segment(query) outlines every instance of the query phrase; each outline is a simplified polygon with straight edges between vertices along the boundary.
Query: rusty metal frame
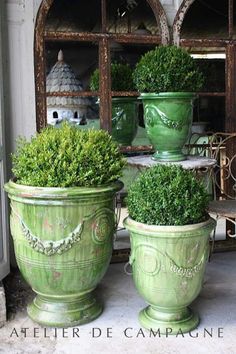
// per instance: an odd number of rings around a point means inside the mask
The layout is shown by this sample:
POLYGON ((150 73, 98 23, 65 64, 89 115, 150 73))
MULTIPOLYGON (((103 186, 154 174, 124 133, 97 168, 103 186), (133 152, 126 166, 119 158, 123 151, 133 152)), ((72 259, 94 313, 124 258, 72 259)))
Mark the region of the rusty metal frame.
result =
POLYGON ((232 38, 233 34, 233 8, 234 8, 233 4, 233 0, 229 0, 228 7, 228 15, 229 19, 228 26, 229 37, 232 38))
MULTIPOLYGON (((102 24, 102 33, 89 33, 59 32, 45 31, 45 24, 48 12, 53 4, 54 0, 42 0, 36 19, 34 44, 35 74, 36 102, 36 120, 37 132, 46 126, 46 97, 50 94, 46 94, 45 59, 45 41, 84 41, 97 42, 99 45, 99 66, 101 73, 100 89, 99 92, 83 91, 78 94, 80 96, 100 96, 100 110, 101 128, 111 131, 111 98, 114 92, 111 92, 110 73, 110 52, 109 47, 111 40, 122 43, 167 44, 170 39, 167 18, 163 8, 159 0, 146 0, 153 12, 160 30, 161 35, 137 35, 129 33, 125 34, 113 34, 106 33, 107 27, 106 0, 101 0, 102 24)), ((122 96, 134 96, 138 93, 121 92, 122 96)), ((62 96, 68 94, 63 92, 62 96)), ((72 95, 76 96, 77 92, 72 95)))
POLYGON ((161 35, 141 35, 129 33, 120 34, 110 33, 109 34, 105 33, 98 33, 78 32, 80 33, 74 32, 67 32, 59 31, 55 32, 51 31, 45 31, 44 36, 45 40, 49 41, 62 41, 60 40, 67 41, 100 41, 105 38, 107 38, 107 40, 114 41, 121 43, 128 43, 147 44, 145 43, 152 44, 161 43, 161 35))
MULTIPOLYGON (((201 93, 201 95, 208 96, 225 96, 226 105, 225 120, 225 132, 236 132, 236 98, 235 94, 236 90, 236 79, 235 75, 236 71, 236 40, 233 39, 233 0, 228 0, 228 38, 223 38, 197 39, 181 38, 181 28, 186 14, 189 9, 195 0, 183 0, 183 1, 176 15, 173 25, 173 40, 176 45, 180 45, 185 47, 189 47, 192 49, 197 48, 212 47, 217 48, 224 47, 226 52, 225 77, 226 87, 225 92, 219 93, 214 92, 208 93, 201 93)), ((223 241, 215 241, 215 250, 217 251, 236 250, 236 241, 228 238, 223 241)), ((230 150, 228 153, 231 154, 230 150)))
POLYGON ((183 1, 176 15, 173 25, 173 35, 174 43, 181 46, 194 48, 215 47, 224 47, 226 52, 226 66, 225 75, 226 87, 225 92, 219 93, 201 93, 201 95, 208 96, 225 96, 226 100, 225 128, 225 132, 232 132, 236 131, 236 99, 235 95, 236 89, 236 80, 235 76, 236 68, 236 40, 232 39, 233 29, 233 0, 228 0, 228 38, 218 39, 220 38, 201 39, 197 39, 193 38, 191 39, 181 38, 181 28, 186 14, 192 4, 196 0, 183 0, 183 1))
POLYGON ((192 4, 195 0, 183 0, 179 8, 175 17, 172 29, 173 31, 173 40, 174 44, 179 45, 180 37, 180 33, 183 22, 186 14, 188 10, 192 4))
POLYGON ((45 66, 46 68, 45 61, 45 53, 44 34, 44 30, 46 17, 51 6, 54 0, 43 0, 38 11, 35 28, 34 39, 34 54, 35 76, 35 82, 36 104, 36 125, 37 131, 41 130, 46 124, 46 87, 45 66))
POLYGON ((236 132, 236 96, 235 98, 236 82, 235 74, 236 72, 236 40, 235 43, 233 43, 229 44, 226 48, 226 84, 227 82, 226 89, 226 108, 225 127, 225 131, 228 132, 236 132))
POLYGON ((236 41, 231 40, 233 33, 233 0, 228 0, 228 32, 229 34, 228 39, 220 39, 216 38, 210 39, 187 39, 181 38, 180 34, 183 22, 186 14, 191 6, 195 0, 183 0, 178 10, 174 20, 173 27, 173 40, 174 44, 186 46, 191 47, 219 47, 226 46, 231 43, 236 41))
MULTIPOLYGON (((166 15, 162 6, 159 0, 146 0, 153 12, 160 30, 161 35, 137 35, 131 33, 121 34, 107 33, 107 27, 106 0, 101 0, 102 24, 102 33, 87 33, 59 32, 45 31, 45 24, 48 12, 54 0, 43 0, 39 9, 36 20, 34 44, 35 76, 36 100, 36 120, 37 132, 46 126, 46 97, 55 95, 60 96, 67 96, 69 93, 46 93, 46 69, 45 46, 45 41, 84 41, 95 42, 99 44, 99 68, 101 73, 100 78, 100 87, 99 91, 89 91, 75 92, 69 96, 84 96, 82 97, 96 96, 100 96, 100 122, 101 128, 111 131, 111 98, 118 93, 111 91, 110 66, 110 44, 112 40, 121 43, 152 44, 168 44, 170 39, 168 24, 166 15)), ((114 250, 112 260, 116 262, 123 262, 128 260, 130 249, 114 250)), ((125 147, 121 150, 124 152, 152 151, 152 146, 134 146, 130 147, 125 147)), ((119 92, 119 96, 138 96, 138 92, 119 92)))

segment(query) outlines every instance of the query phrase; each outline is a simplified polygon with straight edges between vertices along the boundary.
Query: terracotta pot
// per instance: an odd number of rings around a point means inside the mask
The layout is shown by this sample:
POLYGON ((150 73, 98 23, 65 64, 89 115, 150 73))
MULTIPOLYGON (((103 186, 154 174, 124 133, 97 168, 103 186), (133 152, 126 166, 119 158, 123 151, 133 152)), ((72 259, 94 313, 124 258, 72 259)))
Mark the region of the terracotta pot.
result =
POLYGON ((28 306, 28 314, 34 321, 47 326, 60 327, 67 327, 89 322, 98 317, 102 311, 102 307, 94 296, 93 291, 106 272, 112 255, 113 237, 115 226, 114 201, 115 194, 122 186, 121 182, 95 188, 74 187, 70 188, 44 188, 19 185, 11 181, 4 186, 11 201, 11 218, 10 225, 13 238, 16 257, 19 268, 24 278, 30 285, 37 295, 33 302, 28 306))

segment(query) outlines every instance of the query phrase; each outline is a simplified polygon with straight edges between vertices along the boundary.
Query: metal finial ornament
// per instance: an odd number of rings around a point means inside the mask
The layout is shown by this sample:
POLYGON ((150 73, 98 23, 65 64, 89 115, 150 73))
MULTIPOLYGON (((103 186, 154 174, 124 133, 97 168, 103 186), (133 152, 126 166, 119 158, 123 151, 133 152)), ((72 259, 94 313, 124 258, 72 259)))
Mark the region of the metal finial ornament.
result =
POLYGON ((63 61, 64 59, 63 55, 63 51, 61 49, 58 53, 58 61, 63 61))

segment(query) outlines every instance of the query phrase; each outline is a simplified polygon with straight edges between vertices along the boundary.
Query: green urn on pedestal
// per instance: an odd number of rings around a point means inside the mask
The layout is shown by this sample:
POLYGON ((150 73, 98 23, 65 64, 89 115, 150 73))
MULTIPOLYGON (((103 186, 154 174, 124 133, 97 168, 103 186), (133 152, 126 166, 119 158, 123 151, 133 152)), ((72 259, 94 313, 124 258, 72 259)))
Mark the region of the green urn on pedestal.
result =
POLYGON ((188 332, 196 328, 199 322, 199 316, 188 307, 201 291, 205 268, 209 252, 209 237, 215 225, 215 221, 208 216, 206 212, 208 201, 207 194, 201 182, 197 180, 191 171, 184 170, 178 166, 171 166, 159 165, 145 171, 131 186, 127 199, 129 215, 124 222, 125 227, 129 230, 131 239, 131 252, 130 261, 133 271, 133 278, 137 289, 147 302, 149 306, 141 311, 139 315, 140 324, 146 329, 160 330, 160 333, 166 333, 166 329, 170 327, 172 335, 180 332, 188 332))
POLYGON ((98 317, 102 311, 102 306, 98 302, 94 294, 94 290, 104 275, 111 259, 113 244, 113 236, 116 225, 116 220, 114 210, 114 201, 116 192, 122 188, 122 183, 117 181, 124 165, 124 161, 110 136, 104 131, 82 131, 73 127, 63 124, 61 129, 47 128, 28 142, 21 140, 17 151, 13 158, 13 171, 16 177, 16 182, 11 181, 6 184, 5 188, 11 201, 11 230, 17 262, 22 275, 36 293, 36 297, 27 309, 29 315, 34 321, 46 326, 61 327, 73 326, 89 322, 98 317))
POLYGON ((174 46, 163 46, 147 52, 140 60, 137 64, 133 74, 134 80, 136 87, 141 94, 140 98, 143 102, 145 127, 149 139, 155 150, 153 158, 160 161, 180 161, 185 159, 182 149, 188 138, 191 131, 193 108, 193 102, 196 97, 195 91, 197 91, 202 87, 203 81, 203 77, 191 56, 183 49, 174 46))

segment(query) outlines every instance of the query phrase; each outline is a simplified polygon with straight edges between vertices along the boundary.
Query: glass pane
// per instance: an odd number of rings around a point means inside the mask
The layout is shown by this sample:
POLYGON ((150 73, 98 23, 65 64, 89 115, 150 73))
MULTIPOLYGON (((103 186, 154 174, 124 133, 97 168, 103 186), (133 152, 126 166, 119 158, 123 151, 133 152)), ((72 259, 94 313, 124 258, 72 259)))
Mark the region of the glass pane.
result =
POLYGON ((224 131, 225 113, 225 97, 220 97, 222 96, 217 97, 201 96, 195 102, 194 107, 193 120, 195 128, 196 126, 196 122, 201 123, 202 129, 204 128, 206 132, 207 131, 224 131), (206 124, 202 127, 202 123, 206 124))
POLYGON ((108 32, 115 33, 127 33, 148 34, 159 34, 159 29, 155 17, 152 10, 146 0, 128 0, 124 1, 118 0, 113 0, 111 1, 107 1, 107 12, 108 24, 107 28, 108 32))
POLYGON ((228 0, 209 0, 205 1, 199 0, 195 0, 189 9, 186 15, 182 26, 181 33, 181 38, 228 38, 228 0))
POLYGON ((217 96, 225 93, 225 59, 226 57, 224 48, 219 48, 215 49, 209 48, 195 48, 191 56, 195 59, 197 64, 204 75, 205 81, 203 87, 200 91, 208 93, 209 95, 201 94, 194 102, 193 121, 193 132, 202 133, 205 131, 224 131, 225 113, 225 96, 217 96))
POLYGON ((78 94, 78 91, 89 90, 89 85, 91 73, 98 65, 98 45, 84 42, 65 42, 46 42, 46 67, 47 81, 46 79, 47 93, 54 94, 51 96, 47 96, 47 117, 48 123, 55 126, 59 126, 64 119, 81 128, 88 125, 94 120, 93 125, 99 127, 98 101, 97 97, 87 97, 78 94), (78 96, 69 96, 70 92, 74 94, 77 92, 78 96))
POLYGON ((152 45, 142 44, 123 44, 115 42, 111 42, 110 48, 111 52, 111 61, 114 62, 122 62, 127 63, 133 67, 134 67, 142 55, 144 54, 148 51, 155 48, 156 45, 150 44, 152 45))
POLYGON ((46 24, 46 30, 55 31, 62 31, 93 32, 100 32, 101 28, 101 0, 75 0, 71 1, 65 0, 54 0, 53 4, 50 9, 47 17, 46 24))
MULTIPOLYGON (((204 87, 200 90, 203 92, 225 92, 225 58, 218 58, 218 54, 218 53, 213 54, 212 52, 212 57, 207 58, 204 58, 205 54, 201 60, 200 58, 196 59, 197 64, 204 76, 205 80, 204 87)), ((219 56, 225 56, 224 53, 219 53, 220 55, 219 56)))

